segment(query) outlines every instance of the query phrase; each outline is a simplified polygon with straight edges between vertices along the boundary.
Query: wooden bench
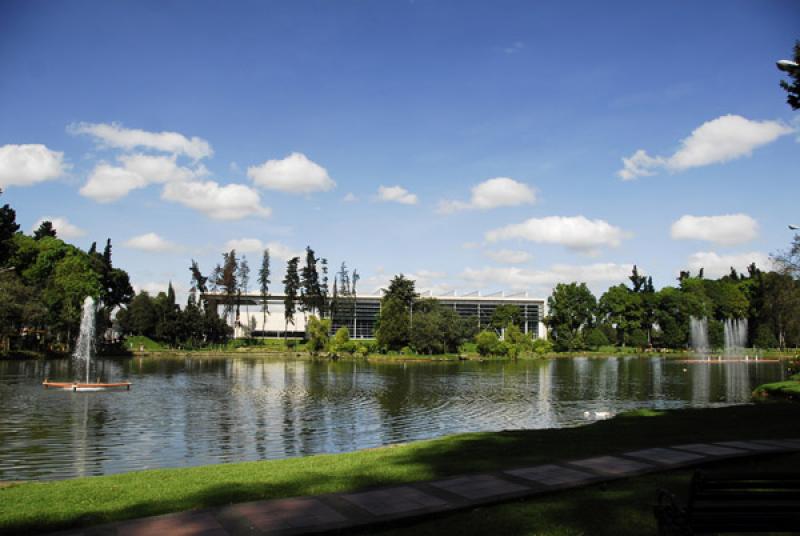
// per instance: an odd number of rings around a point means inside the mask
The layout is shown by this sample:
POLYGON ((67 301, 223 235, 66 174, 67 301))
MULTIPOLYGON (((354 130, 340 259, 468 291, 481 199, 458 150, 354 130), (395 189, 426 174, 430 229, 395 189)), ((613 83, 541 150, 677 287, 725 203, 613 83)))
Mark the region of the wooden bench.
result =
POLYGON ((800 473, 722 473, 710 474, 698 471, 693 475, 687 506, 683 507, 671 492, 662 489, 658 491, 658 503, 655 510, 661 536, 723 533, 784 532, 800 532, 800 473))

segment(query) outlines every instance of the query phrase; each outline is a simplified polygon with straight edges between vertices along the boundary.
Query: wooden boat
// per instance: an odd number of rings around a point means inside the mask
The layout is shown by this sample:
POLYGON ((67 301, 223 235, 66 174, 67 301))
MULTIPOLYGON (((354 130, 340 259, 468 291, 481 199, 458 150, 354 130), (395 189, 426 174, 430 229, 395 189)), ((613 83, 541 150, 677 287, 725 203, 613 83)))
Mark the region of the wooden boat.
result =
POLYGON ((103 383, 99 382, 95 383, 61 382, 51 382, 46 379, 43 383, 44 389, 52 388, 76 391, 97 391, 116 388, 124 388, 129 391, 131 387, 131 382, 103 383))

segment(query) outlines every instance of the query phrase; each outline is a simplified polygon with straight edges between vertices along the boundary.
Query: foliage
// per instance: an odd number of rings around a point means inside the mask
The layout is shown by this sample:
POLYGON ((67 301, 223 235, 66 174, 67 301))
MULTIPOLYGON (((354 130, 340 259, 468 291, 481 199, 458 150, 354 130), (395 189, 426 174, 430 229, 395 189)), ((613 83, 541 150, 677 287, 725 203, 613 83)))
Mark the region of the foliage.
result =
POLYGON ((346 353, 351 354, 355 352, 357 348, 356 342, 350 340, 349 329, 345 326, 341 326, 330 340, 330 350, 335 354, 346 353))
MULTIPOLYGON (((788 75, 791 81, 780 80, 780 85, 787 93, 787 102, 793 110, 800 110, 800 70, 796 70, 788 75)), ((796 41, 793 53, 793 60, 796 64, 800 64, 800 41, 796 41)))
POLYGON ((561 283, 556 286, 553 293, 548 299, 549 314, 545 319, 545 323, 549 327, 554 346, 557 351, 569 351, 583 349, 584 345, 581 330, 592 325, 597 301, 585 283, 573 283, 565 284, 561 283))
POLYGON ((314 355, 327 348, 329 343, 329 335, 331 327, 331 319, 320 319, 313 315, 308 318, 306 329, 306 333, 308 341, 306 347, 311 354, 314 355))
POLYGON ((408 345, 410 338, 410 313, 406 305, 399 298, 392 296, 387 297, 383 296, 381 308, 376 329, 376 339, 380 348, 384 350, 395 351, 400 349, 408 345))
POLYGON ((489 326, 499 331, 512 325, 519 326, 523 325, 522 313, 519 307, 513 304, 501 304, 495 308, 489 322, 489 326))
POLYGON ((261 306, 263 315, 262 324, 262 329, 265 329, 267 317, 269 313, 268 299, 269 295, 270 275, 270 254, 269 249, 265 249, 263 253, 261 265, 258 275, 259 291, 262 302, 261 306))
POLYGON ((589 349, 596 350, 601 347, 610 344, 610 342, 602 329, 596 327, 589 330, 585 338, 585 343, 589 349))
POLYGON ((283 281, 284 287, 284 303, 285 325, 285 331, 288 331, 288 323, 294 324, 294 317, 296 310, 300 281, 297 269, 299 261, 299 257, 293 257, 288 261, 286 274, 283 281))
POLYGON ((501 345, 497 334, 491 330, 483 330, 475 336, 475 342, 478 353, 482 356, 497 355, 501 350, 501 345))

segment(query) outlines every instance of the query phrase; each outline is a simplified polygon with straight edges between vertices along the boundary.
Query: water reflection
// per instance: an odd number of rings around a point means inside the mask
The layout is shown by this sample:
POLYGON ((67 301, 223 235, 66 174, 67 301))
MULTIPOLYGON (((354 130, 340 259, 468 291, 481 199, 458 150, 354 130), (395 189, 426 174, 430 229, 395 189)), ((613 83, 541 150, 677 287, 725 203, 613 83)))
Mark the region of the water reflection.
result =
POLYGON ((696 363, 629 357, 584 358, 518 362, 415 363, 313 362, 292 360, 202 359, 136 359, 123 361, 99 360, 101 375, 134 382, 131 392, 76 393, 41 389, 41 380, 73 377, 70 361, 0 362, 0 480, 60 478, 114 473, 139 469, 289 457, 326 452, 339 452, 469 431, 573 426, 585 423, 584 412, 618 412, 641 407, 663 408, 745 403, 754 385, 781 379, 782 367, 776 362, 696 363))

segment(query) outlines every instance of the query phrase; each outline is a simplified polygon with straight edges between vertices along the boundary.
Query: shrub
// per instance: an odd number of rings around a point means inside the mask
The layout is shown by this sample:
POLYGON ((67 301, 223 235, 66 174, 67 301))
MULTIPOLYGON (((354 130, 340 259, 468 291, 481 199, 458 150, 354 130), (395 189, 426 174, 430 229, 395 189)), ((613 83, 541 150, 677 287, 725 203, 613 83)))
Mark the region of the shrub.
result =
POLYGON ((602 346, 609 345, 609 341, 605 333, 601 329, 597 328, 592 328, 587 334, 585 340, 587 346, 591 349, 595 350, 602 346))
POLYGON ((533 350, 536 354, 543 355, 549 353, 553 351, 553 345, 551 341, 544 339, 535 339, 533 342, 533 350))
POLYGON ((487 330, 479 333, 475 336, 475 341, 478 353, 482 356, 494 355, 498 353, 499 347, 499 340, 495 332, 487 330))

